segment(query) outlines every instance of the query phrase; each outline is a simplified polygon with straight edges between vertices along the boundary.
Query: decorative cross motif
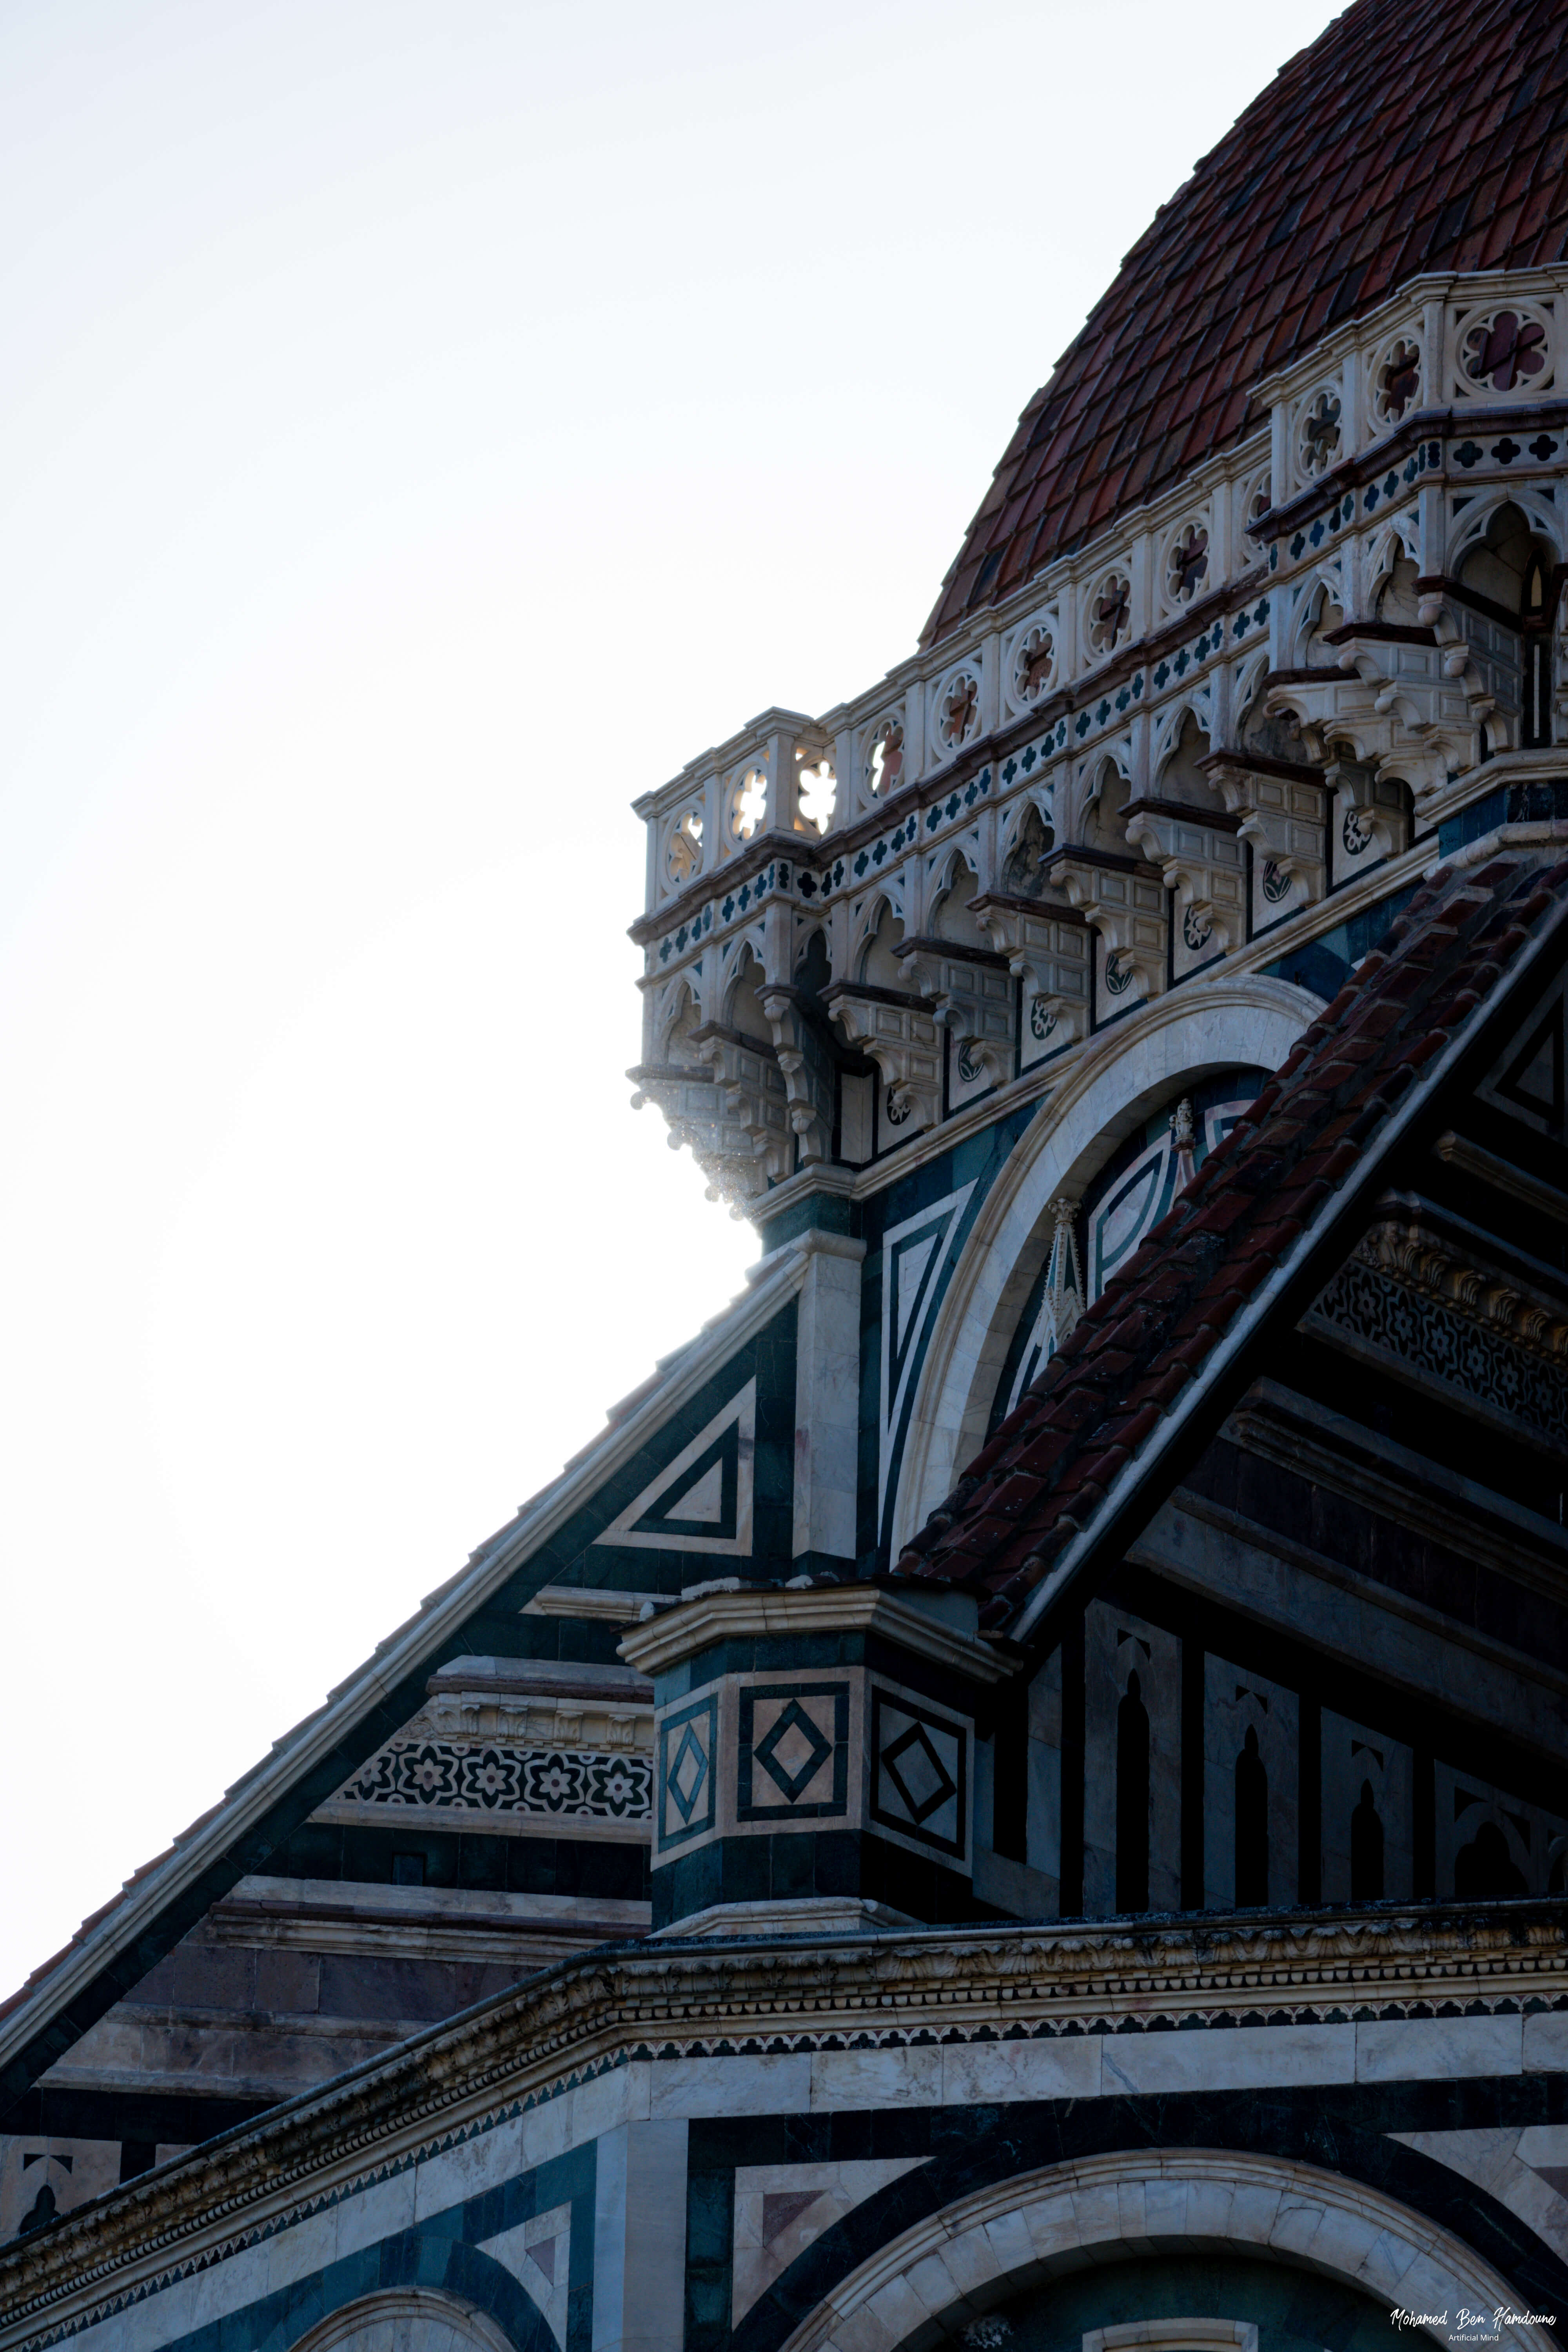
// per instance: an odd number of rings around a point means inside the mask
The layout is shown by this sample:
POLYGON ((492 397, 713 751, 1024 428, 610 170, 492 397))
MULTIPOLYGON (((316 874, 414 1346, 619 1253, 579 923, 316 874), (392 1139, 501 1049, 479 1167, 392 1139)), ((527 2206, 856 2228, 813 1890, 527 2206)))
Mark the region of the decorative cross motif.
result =
POLYGON ((966 673, 961 673, 954 680, 951 690, 944 698, 940 733, 944 745, 954 746, 962 742, 970 731, 975 719, 978 697, 978 682, 966 673))
POLYGON ((1181 531, 1169 551, 1167 568, 1169 592, 1174 601, 1189 602, 1208 569, 1208 532, 1204 529, 1188 523, 1181 531))
POLYGON ((1546 329, 1538 321, 1524 319, 1507 310, 1468 333, 1465 345, 1465 373, 1474 382, 1486 382, 1499 393, 1512 390, 1521 379, 1539 374, 1546 364, 1546 329))
POLYGON ((1096 651, 1104 652, 1112 649, 1130 624, 1131 583, 1126 577, 1114 572, 1109 575, 1093 604, 1090 633, 1091 642, 1096 651))
POLYGON ((1313 475, 1325 471, 1341 444, 1341 404, 1338 397, 1327 392, 1320 392, 1303 417, 1301 427, 1301 447, 1304 470, 1313 475))
POLYGON ((1054 638, 1051 632, 1039 625, 1028 630, 1020 643, 1015 664, 1016 689, 1021 700, 1032 703, 1048 686, 1054 665, 1054 638))
POLYGON ((904 731, 900 722, 885 722, 874 737, 869 758, 868 784, 872 797, 882 797, 895 789, 901 777, 904 762, 904 731))
POLYGON ((1396 422, 1417 396, 1420 383, 1420 352, 1416 345, 1402 339, 1395 343, 1378 376, 1377 388, 1378 404, 1384 421, 1396 422))

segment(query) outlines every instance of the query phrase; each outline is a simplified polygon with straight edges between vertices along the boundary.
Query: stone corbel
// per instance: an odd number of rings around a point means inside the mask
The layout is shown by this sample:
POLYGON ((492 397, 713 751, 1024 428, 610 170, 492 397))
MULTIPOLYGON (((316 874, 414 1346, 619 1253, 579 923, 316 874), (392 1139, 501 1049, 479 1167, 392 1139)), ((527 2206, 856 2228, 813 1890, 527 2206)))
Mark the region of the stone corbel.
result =
POLYGON ((1521 654, 1518 622, 1500 609, 1480 611, 1476 604, 1447 593, 1440 575, 1419 580, 1418 619, 1431 630, 1437 644, 1443 675, 1463 692, 1472 723, 1487 726, 1493 751, 1517 748, 1521 719, 1521 654))
POLYGON ((875 1062, 885 1084, 885 1100, 889 1118, 896 1127, 934 1125, 942 1116, 942 1044, 932 1011, 924 999, 914 993, 844 982, 824 992, 823 1003, 849 1043, 875 1062))
POLYGON ((1452 678, 1443 669, 1443 650, 1426 629, 1397 635, 1390 629, 1374 635, 1370 624, 1339 632, 1339 668, 1312 675, 1294 672, 1268 689, 1264 705, 1266 716, 1290 715, 1300 720, 1306 747, 1313 759, 1326 759, 1331 743, 1349 740, 1360 762, 1410 783, 1419 804, 1446 783, 1448 773, 1473 765, 1481 704, 1491 705, 1473 667, 1452 678))
POLYGON ((1409 845, 1410 821, 1396 781, 1381 777, 1373 768, 1360 762, 1343 760, 1331 763, 1325 771, 1325 782, 1334 796, 1334 815, 1339 854, 1347 861, 1366 857, 1370 863, 1399 854, 1409 845))
POLYGON ((834 1113, 833 1073, 825 1044, 813 1032, 799 990, 785 985, 763 986, 759 994, 762 1007, 772 1026, 778 1066, 783 1077, 790 1126, 798 1141, 801 1163, 822 1161, 831 1156, 834 1113))
POLYGON ((1145 798, 1131 803, 1124 813, 1126 837, 1161 872, 1165 887, 1175 894, 1178 949, 1186 958, 1207 958, 1244 944, 1247 931, 1245 856, 1238 838, 1239 819, 1218 811, 1205 812, 1184 803, 1145 798))
POLYGON ((987 893, 971 900, 971 911, 1006 961, 1009 971, 1023 982, 1025 1027, 1037 1045, 1049 1041, 1053 1048, 1075 1042, 1087 1034, 1089 1015, 1090 968, 1089 929, 1082 915, 1068 905, 987 893))
POLYGON ((1163 994, 1166 982, 1168 909, 1164 885, 1158 872, 1139 860, 1076 845, 1055 853, 1049 861, 1050 878, 1105 942, 1105 987, 1113 1002, 1126 997, 1140 981, 1143 998, 1163 994))
POLYGON ((1310 905, 1321 899, 1327 884, 1324 832, 1326 810, 1325 789, 1321 778, 1291 763, 1223 752, 1214 754, 1200 763, 1218 788, 1227 811, 1239 819, 1238 838, 1252 845, 1264 919, 1290 905, 1310 905))
POLYGON ((1004 1083, 1013 1076, 1016 1038, 1016 990, 1004 955, 926 937, 906 941, 898 950, 902 968, 921 997, 931 1006, 937 1023, 952 1034, 965 1061, 981 1061, 994 1083, 1004 1083))
POLYGON ((734 1214, 744 1215, 770 1184, 794 1172, 794 1145, 782 1073, 773 1046, 716 1024, 708 1024, 691 1036, 707 1066, 641 1065, 627 1073, 638 1087, 632 1108, 654 1102, 668 1122, 670 1150, 689 1147, 709 1181, 709 1197, 727 1202, 734 1214))

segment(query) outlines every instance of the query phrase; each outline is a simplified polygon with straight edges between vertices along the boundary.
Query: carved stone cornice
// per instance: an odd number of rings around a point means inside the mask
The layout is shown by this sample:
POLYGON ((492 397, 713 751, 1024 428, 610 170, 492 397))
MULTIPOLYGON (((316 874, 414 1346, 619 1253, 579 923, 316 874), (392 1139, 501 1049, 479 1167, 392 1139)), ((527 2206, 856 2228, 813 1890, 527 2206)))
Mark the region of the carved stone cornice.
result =
MULTIPOLYGON (((619 1645, 622 1656, 639 1672, 650 1676, 721 1641, 816 1633, 875 1633, 909 1652, 974 1681, 991 1685, 1009 1677, 1015 1666, 1005 1649, 966 1630, 930 1607, 920 1606, 877 1584, 857 1583, 804 1588, 750 1587, 728 1580, 661 1612, 629 1632, 619 1645)), ((973 1621, 975 1606, 961 1595, 948 1597, 973 1621)))
POLYGON ((1404 1213, 1384 1214, 1366 1232, 1354 1255, 1361 1262, 1386 1273, 1426 1296, 1455 1307, 1495 1333, 1537 1354, 1559 1361, 1568 1355, 1568 1308, 1526 1282, 1461 1253, 1423 1218, 1418 1202, 1398 1203, 1404 1213))
POLYGON ((1520 1901, 1484 1906, 1384 1907, 1376 1913, 1172 1917, 999 1929, 995 1925, 887 1935, 607 1948, 536 1976, 488 2004, 93 2202, 0 2254, 0 2327, 40 2343, 158 2284, 199 2269, 509 2112, 516 2114, 654 2045, 662 2057, 710 2056, 765 2032, 770 2048, 843 2047, 847 2035, 904 2047, 912 2034, 941 2041, 1345 2019, 1568 2006, 1568 1901, 1520 1901))

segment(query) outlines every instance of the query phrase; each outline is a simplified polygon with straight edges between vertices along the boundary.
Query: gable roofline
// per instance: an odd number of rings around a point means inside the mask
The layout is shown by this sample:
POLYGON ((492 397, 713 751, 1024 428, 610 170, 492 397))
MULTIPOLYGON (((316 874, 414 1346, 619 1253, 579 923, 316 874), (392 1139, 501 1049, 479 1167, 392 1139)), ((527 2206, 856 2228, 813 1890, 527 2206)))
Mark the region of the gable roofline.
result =
MULTIPOLYGON (((1492 924, 1534 920, 1498 982, 1471 1004, 1363 1143, 1352 1147, 1352 1163, 1194 1370, 1171 1406, 1144 1405, 1147 1424, 1079 1523, 1068 1507, 1031 1538, 1036 1548, 983 1605, 982 1622, 1039 1654, 1051 1648, 1070 1606, 1122 1551, 1223 1421, 1256 1372, 1255 1359, 1280 1324, 1294 1324, 1347 1253, 1348 1238, 1386 1181, 1386 1168, 1453 1084, 1483 1068, 1520 1018, 1520 1005, 1568 955, 1568 864, 1546 865, 1542 848, 1561 856, 1561 844, 1534 849, 1520 843, 1478 873, 1474 848, 1438 867, 1397 927, 1369 982, 1373 988, 1447 911, 1471 898, 1466 930, 1472 948, 1492 924), (1056 1528, 1072 1530, 1054 1559, 1047 1557, 1056 1528)), ((964 1473, 957 1499, 934 1514, 899 1562, 903 1572, 959 1582, 975 1580, 963 1561, 988 1539, 964 1522, 1003 1516, 984 1509, 1044 1407, 1071 1395, 1088 1340, 1118 1325, 1133 1300, 1137 1286, 1185 1236, 1179 1206, 1083 1318, 1058 1363, 1058 1378, 1038 1382, 964 1473)), ((1323 1013, 1269 1085, 1278 1091, 1321 1056, 1331 1066, 1341 1043, 1340 1025, 1370 987, 1359 977, 1323 1013)), ((1245 1135, 1265 1149, 1269 1118, 1290 1106, 1279 1093, 1268 1115, 1211 1157, 1186 1197, 1202 1213, 1237 1163, 1245 1135)), ((1173 1348, 1168 1336, 1161 1350, 1136 1379, 1146 1390, 1166 1368, 1173 1348)), ((1424 1043, 1434 1035, 1427 1007, 1423 1009, 1424 1043)), ((995 1552, 1012 1549, 1005 1538, 991 1538, 995 1552)), ((1379 1069, 1378 1089, 1395 1074, 1379 1069)))
MULTIPOLYGON (((370 1659, 175 1840, 168 1851, 135 1874, 59 1952, 33 1972, 0 2013, 0 2115, 128 1989, 118 1982, 103 1995, 104 1976, 132 1946, 157 1939, 161 1922, 176 1921, 163 1948, 167 1950, 191 1925, 180 1909, 199 1887, 207 1908, 214 1876, 237 1884, 249 1864, 231 1850, 359 1725, 459 1633, 464 1623, 555 1531, 800 1290, 814 1254, 857 1248, 837 1234, 811 1231, 765 1256, 746 1272, 747 1291, 712 1318, 660 1377, 632 1394, 604 1433, 421 1604, 418 1612, 376 1646, 370 1659)), ((138 1955, 137 1975, 153 1961, 138 1955)))

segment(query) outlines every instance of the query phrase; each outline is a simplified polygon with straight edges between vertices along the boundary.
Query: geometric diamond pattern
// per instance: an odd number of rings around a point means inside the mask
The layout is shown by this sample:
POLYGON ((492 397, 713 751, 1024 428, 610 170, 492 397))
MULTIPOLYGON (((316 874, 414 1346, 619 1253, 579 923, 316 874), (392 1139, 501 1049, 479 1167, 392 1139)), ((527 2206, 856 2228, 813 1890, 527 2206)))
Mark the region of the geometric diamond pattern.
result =
POLYGON ((961 1861, 967 1854, 968 1807, 967 1768, 968 1734, 964 1726, 914 1701, 873 1685, 869 1694, 871 1767, 870 1819, 906 1840, 961 1861))
POLYGON ((838 1682, 794 1682, 742 1686, 738 1693, 738 1749, 735 1807, 737 1822, 785 1823, 845 1815, 847 1810, 849 1683, 838 1682))
POLYGON ((671 1713, 658 1725, 658 1843, 662 1852, 681 1844, 713 1829, 716 1816, 714 1768, 717 1726, 717 1696, 710 1695, 671 1713))

